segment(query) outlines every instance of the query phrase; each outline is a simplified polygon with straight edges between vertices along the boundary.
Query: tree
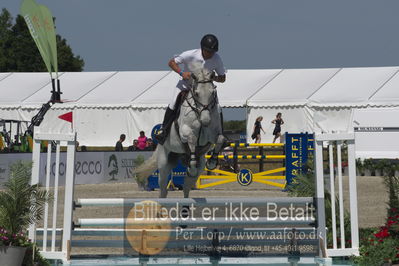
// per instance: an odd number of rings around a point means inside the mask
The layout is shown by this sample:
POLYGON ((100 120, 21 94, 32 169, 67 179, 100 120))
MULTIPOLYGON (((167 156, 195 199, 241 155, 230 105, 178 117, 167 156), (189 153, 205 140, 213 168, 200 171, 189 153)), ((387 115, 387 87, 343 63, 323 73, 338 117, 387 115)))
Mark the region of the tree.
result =
MULTIPOLYGON (((0 17, 0 72, 47 72, 46 67, 36 46, 30 34, 27 26, 22 16, 18 15, 13 25, 13 19, 10 13, 3 7, 0 17)), ((56 38, 57 42, 58 66, 60 72, 67 71, 82 71, 84 66, 84 62, 82 58, 74 55, 70 46, 68 45, 66 40, 57 34, 56 38)))
POLYGON ((229 130, 245 132, 246 130, 246 121, 244 120, 233 120, 229 121, 224 121, 223 125, 224 129, 225 130, 229 130))
POLYGON ((6 56, 5 51, 6 53, 5 46, 5 42, 8 38, 9 32, 11 31, 12 23, 12 19, 11 15, 7 10, 3 8, 2 12, 0 15, 0 65, 0 72, 6 64, 6 56))

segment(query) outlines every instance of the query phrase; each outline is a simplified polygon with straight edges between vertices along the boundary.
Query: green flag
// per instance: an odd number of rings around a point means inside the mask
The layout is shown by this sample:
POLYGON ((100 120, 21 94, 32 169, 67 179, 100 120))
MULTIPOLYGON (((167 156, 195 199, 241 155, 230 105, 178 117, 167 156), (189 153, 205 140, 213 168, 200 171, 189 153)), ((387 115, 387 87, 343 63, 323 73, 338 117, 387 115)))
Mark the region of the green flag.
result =
POLYGON ((26 22, 32 37, 36 44, 43 59, 47 69, 51 76, 53 71, 58 72, 56 41, 54 26, 53 22, 53 18, 49 9, 43 5, 39 5, 33 0, 23 0, 20 11, 26 22))
POLYGON ((50 11, 46 6, 42 5, 40 5, 40 7, 42 14, 45 32, 47 36, 47 40, 50 47, 50 62, 52 66, 54 71, 56 72, 58 77, 58 68, 57 51, 57 47, 55 29, 53 21, 53 17, 50 11))

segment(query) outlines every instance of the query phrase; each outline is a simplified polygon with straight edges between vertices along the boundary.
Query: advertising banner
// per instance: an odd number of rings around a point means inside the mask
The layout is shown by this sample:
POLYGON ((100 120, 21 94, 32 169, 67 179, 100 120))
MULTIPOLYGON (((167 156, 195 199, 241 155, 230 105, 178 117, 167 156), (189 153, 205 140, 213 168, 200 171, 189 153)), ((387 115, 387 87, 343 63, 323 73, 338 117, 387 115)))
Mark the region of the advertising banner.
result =
POLYGON ((134 180, 133 171, 134 168, 137 167, 152 155, 153 151, 142 151, 138 152, 103 152, 104 166, 103 183, 116 182, 125 182, 134 180))
POLYGON ((309 153, 313 153, 314 145, 313 134, 303 133, 294 134, 286 133, 285 136, 285 142, 286 164, 286 178, 287 184, 291 184, 295 178, 296 178, 300 175, 305 173, 305 168, 308 158, 309 153))
MULTIPOLYGON (((152 151, 145 151, 141 152, 77 152, 75 162, 75 184, 95 184, 115 182, 128 182, 133 180, 133 168, 136 167, 152 155, 152 151)), ((23 161, 32 162, 32 153, 8 153, 6 154, 0 154, 0 185, 8 180, 11 165, 18 161, 23 161)), ((66 155, 65 151, 60 153, 59 174, 59 183, 62 187, 65 183, 66 155)), ((41 160, 39 180, 40 184, 45 184, 47 168, 47 153, 41 153, 41 160)), ((50 185, 53 186, 56 168, 55 153, 52 153, 50 172, 51 174, 50 185)))

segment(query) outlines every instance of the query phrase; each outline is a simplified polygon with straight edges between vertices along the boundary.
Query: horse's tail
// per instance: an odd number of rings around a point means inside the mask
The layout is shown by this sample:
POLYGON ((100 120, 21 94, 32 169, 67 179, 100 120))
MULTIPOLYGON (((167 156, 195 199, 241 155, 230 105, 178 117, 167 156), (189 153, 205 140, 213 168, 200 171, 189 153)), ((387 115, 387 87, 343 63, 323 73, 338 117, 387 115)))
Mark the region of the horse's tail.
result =
POLYGON ((134 174, 136 174, 136 177, 139 182, 145 182, 146 184, 147 180, 146 180, 157 168, 157 158, 158 148, 156 148, 151 157, 148 159, 141 165, 134 170, 134 174))

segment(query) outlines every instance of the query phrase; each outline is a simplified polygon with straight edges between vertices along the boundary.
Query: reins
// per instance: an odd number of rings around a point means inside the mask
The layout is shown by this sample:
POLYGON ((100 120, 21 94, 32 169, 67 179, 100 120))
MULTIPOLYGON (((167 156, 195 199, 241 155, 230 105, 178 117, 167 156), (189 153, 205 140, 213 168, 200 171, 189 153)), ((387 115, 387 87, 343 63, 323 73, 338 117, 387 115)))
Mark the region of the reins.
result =
POLYGON ((217 96, 216 92, 213 96, 213 98, 209 104, 205 105, 198 101, 194 95, 195 95, 194 91, 197 86, 197 84, 212 83, 213 85, 213 81, 211 80, 204 80, 202 81, 194 81, 195 85, 190 88, 191 97, 188 97, 188 94, 185 101, 186 101, 188 105, 196 114, 198 119, 200 120, 200 116, 202 112, 206 110, 211 111, 209 110, 213 109, 217 102, 217 96), (192 99, 194 102, 195 106, 192 105, 188 100, 188 99, 192 99))

